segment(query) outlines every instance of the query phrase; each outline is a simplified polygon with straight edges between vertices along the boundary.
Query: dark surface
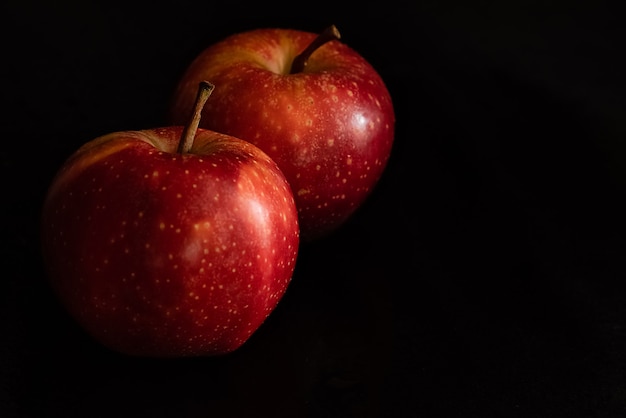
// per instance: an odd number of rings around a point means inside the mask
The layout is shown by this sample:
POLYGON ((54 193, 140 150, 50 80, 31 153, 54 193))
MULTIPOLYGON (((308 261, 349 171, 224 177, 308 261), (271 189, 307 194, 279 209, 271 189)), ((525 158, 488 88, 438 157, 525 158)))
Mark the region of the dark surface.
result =
POLYGON ((48 2, 9 1, 1 5, 2 17, 2 196, 2 275, 0 294, 0 417, 311 417, 626 417, 626 300, 625 285, 626 98, 623 15, 600 2, 563 6, 548 2, 426 2, 405 6, 362 3, 357 10, 340 11, 322 3, 282 8, 282 14, 264 2, 257 7, 185 2, 133 9, 102 1, 70 7, 48 2), (236 31, 265 26, 281 26, 318 31, 332 22, 338 26, 346 42, 369 59, 387 82, 398 113, 395 149, 379 187, 350 223, 329 238, 302 248, 292 284, 276 311, 243 348, 225 357, 162 361, 128 358, 108 351, 87 338, 59 307, 46 284, 38 246, 38 214, 45 190, 59 166, 80 144, 107 132, 160 126, 174 83, 190 59, 209 43, 236 31))

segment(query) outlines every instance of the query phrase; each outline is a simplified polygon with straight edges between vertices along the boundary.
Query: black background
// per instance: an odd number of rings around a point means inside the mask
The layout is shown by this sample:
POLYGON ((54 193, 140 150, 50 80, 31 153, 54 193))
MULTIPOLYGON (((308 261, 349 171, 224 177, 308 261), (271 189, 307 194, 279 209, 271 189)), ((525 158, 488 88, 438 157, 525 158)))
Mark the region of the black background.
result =
POLYGON ((604 2, 489 2, 437 1, 361 3, 337 9, 337 2, 245 3, 178 2, 138 5, 103 1, 67 3, 10 0, 2 4, 2 94, 1 157, 2 234, 0 361, 0 417, 463 417, 626 417, 626 302, 625 285, 626 98, 623 15, 604 2), (372 196, 348 224, 326 239, 302 247, 291 287, 271 317, 241 349, 225 357, 172 360, 134 359, 113 353, 93 342, 65 315, 46 285, 38 244, 38 219, 41 202, 52 175, 80 144, 108 132, 161 126, 174 84, 190 60, 205 46, 229 34, 262 26, 290 27, 317 32, 334 22, 347 42, 378 69, 393 96, 397 116, 396 139, 388 168, 372 196))

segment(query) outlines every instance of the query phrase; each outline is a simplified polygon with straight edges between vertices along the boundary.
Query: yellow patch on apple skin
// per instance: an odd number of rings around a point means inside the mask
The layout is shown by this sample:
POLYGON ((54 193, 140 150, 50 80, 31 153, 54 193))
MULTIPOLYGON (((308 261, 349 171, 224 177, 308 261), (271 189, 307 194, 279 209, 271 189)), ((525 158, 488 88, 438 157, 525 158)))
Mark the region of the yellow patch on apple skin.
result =
POLYGON ((112 146, 107 143, 115 140, 110 134, 97 140, 93 141, 78 149, 70 158, 70 162, 65 169, 59 172, 57 181, 52 182, 51 188, 48 194, 56 194, 56 188, 71 181, 75 177, 84 171, 86 168, 95 164, 99 161, 124 149, 132 145, 134 139, 120 140, 116 140, 118 143, 112 146))
MULTIPOLYGON (((111 133, 101 136, 86 143, 72 154, 67 161, 62 170, 57 173, 57 180, 52 183, 49 194, 54 194, 59 186, 70 182, 87 168, 110 156, 120 152, 131 146, 135 146, 138 141, 142 141, 153 146, 161 152, 173 152, 179 134, 178 132, 159 128, 154 132, 147 130, 116 132, 111 133)), ((151 173, 152 176, 158 176, 160 173, 151 173)))

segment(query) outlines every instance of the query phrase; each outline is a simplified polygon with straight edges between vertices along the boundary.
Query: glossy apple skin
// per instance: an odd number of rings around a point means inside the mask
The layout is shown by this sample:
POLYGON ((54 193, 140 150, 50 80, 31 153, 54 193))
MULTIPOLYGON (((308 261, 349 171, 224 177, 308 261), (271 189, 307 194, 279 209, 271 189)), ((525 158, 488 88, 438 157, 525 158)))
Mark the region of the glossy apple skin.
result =
POLYGON ((289 74, 291 62, 318 35, 303 31, 267 28, 235 34, 205 48, 188 66, 175 89, 170 107, 169 123, 182 123, 193 107, 197 83, 202 79, 210 80, 216 87, 204 110, 201 126, 236 136, 254 143, 276 161, 292 186, 299 214, 302 239, 308 241, 327 235, 344 223, 365 200, 378 182, 388 162, 394 138, 395 113, 389 91, 377 71, 357 52, 336 39, 323 45, 312 54, 303 72, 289 74))
POLYGON ((296 207, 288 183, 274 162, 261 150, 247 142, 210 131, 199 130, 190 153, 182 155, 175 152, 183 128, 170 128, 109 134, 86 144, 66 161, 51 184, 42 211, 42 242, 44 259, 52 286, 69 312, 97 340, 115 351, 137 356, 174 357, 226 354, 238 348, 252 335, 276 306, 290 282, 298 252, 299 236, 296 207))

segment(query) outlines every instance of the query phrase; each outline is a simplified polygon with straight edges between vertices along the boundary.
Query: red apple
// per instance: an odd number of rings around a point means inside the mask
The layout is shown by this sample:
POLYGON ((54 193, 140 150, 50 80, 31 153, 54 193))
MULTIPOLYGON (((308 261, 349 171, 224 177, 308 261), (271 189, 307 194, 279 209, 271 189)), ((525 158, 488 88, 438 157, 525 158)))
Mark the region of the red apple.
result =
POLYGON ((339 32, 333 25, 319 35, 299 30, 268 28, 248 31, 232 35, 207 47, 188 66, 175 89, 169 111, 169 123, 181 123, 193 107, 197 82, 208 78, 218 87, 204 111, 200 127, 217 130, 249 141, 263 149, 278 164, 291 185, 298 209, 302 239, 308 241, 327 235, 346 221, 365 200, 378 182, 388 161, 394 138, 395 115, 390 94, 379 74, 364 57, 339 40, 339 32))
POLYGON ((69 313, 97 340, 110 348, 129 355, 160 357, 175 357, 226 354, 245 343, 273 310, 285 292, 294 270, 299 244, 299 231, 295 203, 288 183, 274 161, 258 148, 248 142, 217 132, 197 128, 202 106, 213 86, 202 82, 194 117, 187 127, 175 126, 147 130, 110 133, 86 143, 65 162, 51 184, 42 211, 42 249, 51 284, 69 313))

